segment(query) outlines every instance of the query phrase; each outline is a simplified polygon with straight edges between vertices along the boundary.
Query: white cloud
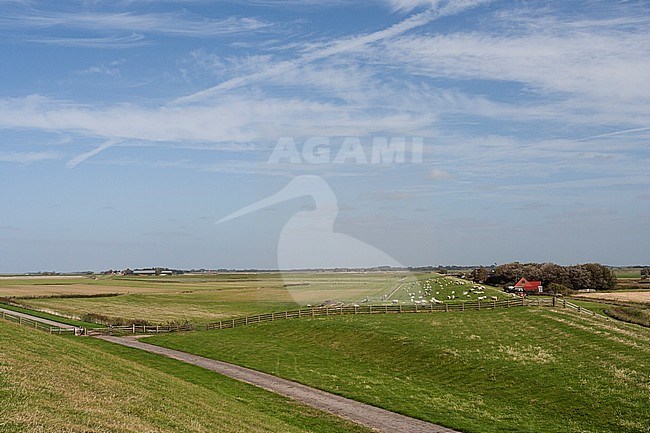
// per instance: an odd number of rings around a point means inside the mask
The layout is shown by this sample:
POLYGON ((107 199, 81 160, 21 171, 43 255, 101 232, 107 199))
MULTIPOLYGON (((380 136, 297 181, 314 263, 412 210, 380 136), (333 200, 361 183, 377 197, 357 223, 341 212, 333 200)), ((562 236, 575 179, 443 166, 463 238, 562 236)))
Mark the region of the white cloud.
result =
POLYGON ((80 75, 107 75, 113 77, 119 77, 121 73, 120 74, 120 69, 118 66, 124 63, 126 61, 122 59, 106 63, 103 63, 86 68, 75 71, 74 73, 80 75))
POLYGON ((262 81, 268 80, 293 71, 311 63, 346 53, 361 52, 371 45, 400 35, 412 30, 423 26, 443 16, 456 14, 485 2, 481 0, 451 0, 440 10, 430 9, 413 15, 387 28, 371 33, 341 38, 327 43, 313 44, 309 45, 301 56, 290 60, 285 60, 270 64, 262 71, 238 76, 211 87, 173 101, 176 104, 184 104, 211 99, 217 94, 262 81))
POLYGON ((39 11, 39 13, 19 15, 7 15, 0 19, 0 23, 7 28, 44 28, 53 27, 74 28, 92 31, 124 31, 132 33, 150 33, 189 37, 207 37, 260 30, 271 25, 258 19, 250 17, 230 17, 218 20, 201 18, 184 13, 162 13, 152 14, 89 12, 51 12, 39 11))
POLYGON ((114 48, 112 49, 128 48, 149 45, 149 43, 142 34, 132 34, 128 36, 85 37, 33 37, 27 40, 30 42, 56 46, 86 48, 114 48))
MULTIPOLYGON (((405 36, 385 42, 381 52, 388 55, 392 63, 402 63, 413 73, 456 79, 477 79, 520 82, 542 93, 563 92, 582 95, 601 100, 613 99, 619 101, 647 100, 650 96, 650 88, 645 84, 650 73, 650 46, 647 42, 648 22, 642 21, 621 30, 600 24, 597 20, 579 22, 572 26, 564 21, 550 21, 546 18, 541 26, 536 20, 526 21, 524 27, 517 30, 516 34, 498 35, 478 31, 436 35, 405 36)), ((495 23, 504 26, 508 23, 495 23)))
POLYGON ((482 4, 491 2, 493 0, 387 0, 388 5, 395 11, 409 12, 420 7, 432 9, 439 9, 445 14, 454 14, 477 6, 482 4))
POLYGON ((251 142, 285 136, 365 136, 381 130, 407 133, 430 124, 431 116, 424 114, 417 116, 398 112, 372 113, 357 112, 356 107, 348 107, 330 103, 314 102, 291 98, 275 98, 252 94, 224 96, 216 104, 207 106, 146 108, 139 106, 124 104, 100 108, 94 108, 52 100, 40 96, 0 99, 0 126, 9 129, 31 128, 62 133, 67 132, 118 140, 130 139, 157 142, 251 142))
POLYGON ((0 152, 0 162, 16 163, 21 164, 29 164, 43 161, 60 159, 62 155, 52 152, 48 151, 32 152, 17 152, 0 152))

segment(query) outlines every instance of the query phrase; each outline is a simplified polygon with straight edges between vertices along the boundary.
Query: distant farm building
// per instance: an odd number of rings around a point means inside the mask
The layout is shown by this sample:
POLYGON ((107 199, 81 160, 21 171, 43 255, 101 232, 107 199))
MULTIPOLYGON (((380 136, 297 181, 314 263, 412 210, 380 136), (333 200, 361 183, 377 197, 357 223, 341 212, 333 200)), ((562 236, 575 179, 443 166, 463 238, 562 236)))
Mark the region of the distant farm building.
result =
POLYGON ((529 281, 522 277, 512 288, 515 292, 530 293, 543 293, 543 287, 541 281, 529 281))
POLYGON ((132 270, 133 275, 142 276, 154 276, 158 275, 162 276, 171 275, 174 273, 170 270, 165 270, 145 269, 137 269, 133 271, 132 270))

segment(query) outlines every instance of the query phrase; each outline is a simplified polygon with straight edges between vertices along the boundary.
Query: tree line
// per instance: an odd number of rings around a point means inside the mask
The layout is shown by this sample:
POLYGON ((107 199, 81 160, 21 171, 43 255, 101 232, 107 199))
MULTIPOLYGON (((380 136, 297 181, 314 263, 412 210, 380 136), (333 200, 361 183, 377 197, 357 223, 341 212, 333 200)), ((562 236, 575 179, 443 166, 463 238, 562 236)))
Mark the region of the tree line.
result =
POLYGON ((534 281, 541 281, 545 289, 559 293, 572 290, 582 290, 587 289, 602 290, 613 289, 616 284, 616 279, 612 270, 606 266, 596 263, 591 263, 568 266, 563 266, 552 263, 523 263, 515 262, 497 266, 490 270, 483 268, 475 269, 470 276, 474 281, 497 286, 512 286, 522 277, 534 281))

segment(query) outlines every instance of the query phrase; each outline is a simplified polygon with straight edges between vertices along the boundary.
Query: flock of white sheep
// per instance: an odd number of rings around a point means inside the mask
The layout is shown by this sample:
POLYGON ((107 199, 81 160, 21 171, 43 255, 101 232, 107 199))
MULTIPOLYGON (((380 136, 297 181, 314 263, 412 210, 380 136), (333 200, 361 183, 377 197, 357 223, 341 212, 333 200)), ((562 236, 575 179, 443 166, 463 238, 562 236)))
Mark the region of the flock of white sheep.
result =
MULTIPOLYGON (((485 293, 486 287, 482 285, 477 285, 467 281, 439 277, 437 278, 431 278, 406 285, 401 290, 406 293, 409 302, 417 305, 438 304, 442 304, 445 297, 447 301, 456 300, 485 300, 489 297, 485 293)), ((391 303, 396 304, 401 302, 397 299, 393 299, 391 303)), ((498 296, 489 296, 493 300, 498 300, 498 296)))

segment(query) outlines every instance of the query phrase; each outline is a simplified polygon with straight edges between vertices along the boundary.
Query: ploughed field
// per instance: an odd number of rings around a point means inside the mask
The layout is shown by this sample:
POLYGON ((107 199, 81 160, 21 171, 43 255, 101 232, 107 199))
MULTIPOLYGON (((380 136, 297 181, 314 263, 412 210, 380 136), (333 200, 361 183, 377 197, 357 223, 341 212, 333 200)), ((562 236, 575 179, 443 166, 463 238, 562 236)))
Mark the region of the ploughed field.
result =
POLYGON ((466 432, 647 432, 650 425, 650 330, 613 321, 606 321, 560 309, 519 307, 499 310, 367 316, 342 316, 281 321, 230 329, 150 337, 148 342, 257 369, 388 409, 466 432))

